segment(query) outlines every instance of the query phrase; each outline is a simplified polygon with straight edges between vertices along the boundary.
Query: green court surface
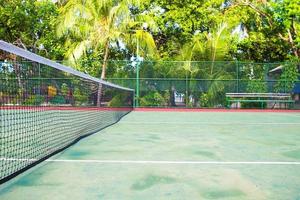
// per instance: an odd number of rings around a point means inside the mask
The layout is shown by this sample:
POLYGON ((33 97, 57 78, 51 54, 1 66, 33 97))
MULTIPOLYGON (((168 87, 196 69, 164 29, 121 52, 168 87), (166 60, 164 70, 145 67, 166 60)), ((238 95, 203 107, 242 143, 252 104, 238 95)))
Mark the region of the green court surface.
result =
POLYGON ((262 199, 283 200, 300 200, 300 113, 234 112, 133 112, 126 116, 118 123, 82 140, 73 146, 0 186, 0 199, 26 199, 31 200, 40 199, 144 199, 232 199, 245 199, 258 200, 262 199))

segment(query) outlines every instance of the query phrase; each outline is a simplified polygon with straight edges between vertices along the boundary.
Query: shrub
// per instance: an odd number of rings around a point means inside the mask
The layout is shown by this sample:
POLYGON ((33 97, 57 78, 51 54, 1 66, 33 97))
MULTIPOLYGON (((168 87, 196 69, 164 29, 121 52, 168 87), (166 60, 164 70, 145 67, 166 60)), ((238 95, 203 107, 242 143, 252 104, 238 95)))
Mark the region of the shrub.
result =
POLYGON ((203 93, 202 95, 201 93, 200 100, 200 106, 203 107, 209 107, 209 97, 207 93, 203 93))
POLYGON ((247 85, 246 92, 249 93, 263 93, 267 92, 267 85, 265 81, 261 80, 249 80, 248 84, 247 85))
POLYGON ((122 107, 126 106, 127 96, 128 95, 122 94, 117 94, 117 96, 116 94, 108 104, 109 107, 122 107))
POLYGON ((276 83, 275 87, 275 91, 278 92, 284 92, 289 93, 293 90, 295 83, 298 79, 299 74, 297 65, 294 63, 288 63, 284 65, 283 72, 280 76, 280 78, 278 82, 276 83))
POLYGON ((65 104, 66 102, 65 98, 64 97, 60 95, 57 95, 51 99, 50 102, 52 104, 65 104))
POLYGON ((165 106, 167 102, 166 101, 166 100, 159 92, 155 91, 156 92, 151 92, 144 96, 140 99, 140 105, 143 106, 165 106))
POLYGON ((65 96, 67 96, 69 91, 68 85, 65 83, 63 83, 61 87, 61 93, 65 96))
POLYGON ((41 105, 45 100, 44 96, 38 95, 32 95, 28 97, 23 103, 23 105, 27 105, 30 106, 30 105, 34 106, 41 105))
MULTIPOLYGON (((249 81, 247 85, 246 92, 249 93, 266 93, 268 91, 266 82, 262 80, 249 80, 249 81)), ((246 108, 265 108, 267 104, 264 102, 245 102, 241 104, 241 107, 246 108)))
POLYGON ((81 93, 80 89, 76 88, 75 89, 74 91, 75 105, 80 105, 89 103, 88 102, 88 96, 84 94, 81 93))

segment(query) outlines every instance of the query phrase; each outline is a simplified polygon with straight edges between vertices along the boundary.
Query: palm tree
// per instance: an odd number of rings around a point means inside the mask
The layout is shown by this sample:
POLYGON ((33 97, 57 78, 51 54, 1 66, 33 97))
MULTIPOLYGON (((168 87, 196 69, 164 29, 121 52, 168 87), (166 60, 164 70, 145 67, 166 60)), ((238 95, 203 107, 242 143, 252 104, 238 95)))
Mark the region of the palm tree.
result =
MULTIPOLYGON (((138 0, 121 0, 117 1, 105 0, 70 0, 61 9, 61 18, 58 26, 57 31, 60 36, 67 34, 72 37, 68 37, 66 44, 69 48, 67 55, 69 60, 74 63, 89 49, 93 49, 95 51, 103 51, 101 79, 105 79, 107 64, 111 47, 115 44, 123 43, 126 44, 128 49, 134 43, 139 43, 136 48, 132 49, 151 55, 155 52, 156 46, 151 34, 145 30, 143 21, 137 22, 130 12, 130 6, 138 6, 141 2, 138 0)), ((151 21, 146 17, 137 17, 136 19, 143 20, 150 25, 153 26, 151 21)), ((102 86, 100 84, 98 94, 98 100, 97 105, 100 105, 100 102, 102 86)))
POLYGON ((225 57, 229 50, 230 46, 230 41, 232 37, 231 34, 230 28, 227 23, 221 23, 218 27, 207 34, 206 35, 206 46, 205 51, 206 49, 206 54, 211 62, 211 66, 210 73, 212 76, 214 69, 214 64, 216 60, 224 60, 225 57))
POLYGON ((195 34, 192 38, 190 42, 184 45, 181 52, 179 59, 186 61, 183 67, 187 72, 189 78, 197 77, 201 77, 205 79, 213 80, 210 85, 207 94, 211 101, 217 96, 223 86, 221 80, 230 78, 230 76, 224 69, 220 68, 216 71, 214 68, 216 61, 220 61, 225 59, 226 54, 228 54, 230 47, 230 42, 234 36, 231 32, 232 32, 233 28, 229 27, 227 23, 220 23, 217 27, 212 29, 210 32, 200 33, 195 34), (202 67, 195 67, 192 65, 193 61, 200 61, 198 60, 210 61, 210 66, 208 67, 202 64, 202 67))
POLYGON ((151 34, 143 29, 143 22, 135 22, 135 20, 132 16, 129 7, 132 6, 138 6, 141 2, 138 0, 121 0, 117 1, 105 0, 69 0, 66 5, 61 8, 61 18, 57 31, 60 36, 68 33, 70 36, 65 44, 70 48, 67 54, 69 60, 74 63, 89 49, 91 48, 95 51, 103 50, 103 54, 102 61, 103 59, 101 79, 105 79, 106 75, 106 69, 110 51, 112 44, 125 43, 132 43, 132 40, 140 40, 140 48, 147 54, 152 54, 156 47, 151 34), (139 28, 141 30, 137 30, 139 24, 139 28))

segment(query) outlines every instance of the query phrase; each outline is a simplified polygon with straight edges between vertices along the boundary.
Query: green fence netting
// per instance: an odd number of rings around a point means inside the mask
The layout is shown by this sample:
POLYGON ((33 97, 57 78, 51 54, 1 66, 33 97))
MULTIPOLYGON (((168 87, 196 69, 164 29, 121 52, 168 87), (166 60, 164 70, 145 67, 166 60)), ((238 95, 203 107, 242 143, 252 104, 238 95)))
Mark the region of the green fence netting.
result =
MULTIPOLYGON (((296 103, 295 108, 299 107, 300 82, 299 77, 295 79, 291 79, 289 69, 295 67, 299 70, 299 64, 287 62, 281 63, 260 63, 233 61, 218 61, 214 62, 206 61, 127 61, 107 61, 107 80, 116 84, 135 89, 136 96, 135 105, 138 107, 171 107, 208 108, 221 108, 226 106, 226 93, 290 93, 296 103)), ((77 63, 74 67, 91 75, 96 77, 100 77, 103 62, 96 60, 84 60, 77 63)), ((254 103, 251 107, 255 107, 254 103)))
MULTIPOLYGON (((200 108, 222 108, 226 106, 226 93, 290 93, 293 98, 296 102, 295 108, 297 108, 299 103, 300 83, 299 79, 292 80, 287 76, 283 76, 285 69, 292 66, 299 67, 297 63, 258 63, 230 61, 212 62, 163 61, 152 62, 146 61, 138 63, 127 61, 112 61, 108 62, 109 71, 107 80, 114 83, 127 87, 134 88, 139 95, 136 99, 136 106, 141 107, 177 107, 200 108), (139 72, 139 77, 137 77, 137 69, 139 72)), ((256 107, 256 104, 245 104, 240 107, 256 107)))

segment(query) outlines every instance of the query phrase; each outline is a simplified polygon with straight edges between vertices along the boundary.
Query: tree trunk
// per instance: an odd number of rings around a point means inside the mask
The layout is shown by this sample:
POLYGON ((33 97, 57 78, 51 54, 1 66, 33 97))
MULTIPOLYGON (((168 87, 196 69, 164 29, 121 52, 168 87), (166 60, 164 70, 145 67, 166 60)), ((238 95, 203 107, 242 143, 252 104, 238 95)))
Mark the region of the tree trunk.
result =
POLYGON ((105 79, 106 75, 106 70, 108 57, 109 51, 109 41, 107 41, 105 45, 105 54, 104 56, 102 68, 101 79, 105 79))
POLYGON ((290 30, 288 30, 288 36, 290 44, 294 54, 297 58, 299 58, 298 51, 297 47, 296 46, 294 41, 293 36, 290 30))
POLYGON ((97 107, 101 107, 101 103, 102 91, 102 85, 100 82, 98 86, 97 97, 97 107))
MULTIPOLYGON (((105 46, 105 52, 103 60, 101 76, 101 80, 104 80, 106 76, 106 72, 107 62, 109 51, 109 41, 106 41, 105 46)), ((97 107, 101 107, 101 103, 102 91, 103 87, 101 83, 99 83, 97 95, 97 107)))

